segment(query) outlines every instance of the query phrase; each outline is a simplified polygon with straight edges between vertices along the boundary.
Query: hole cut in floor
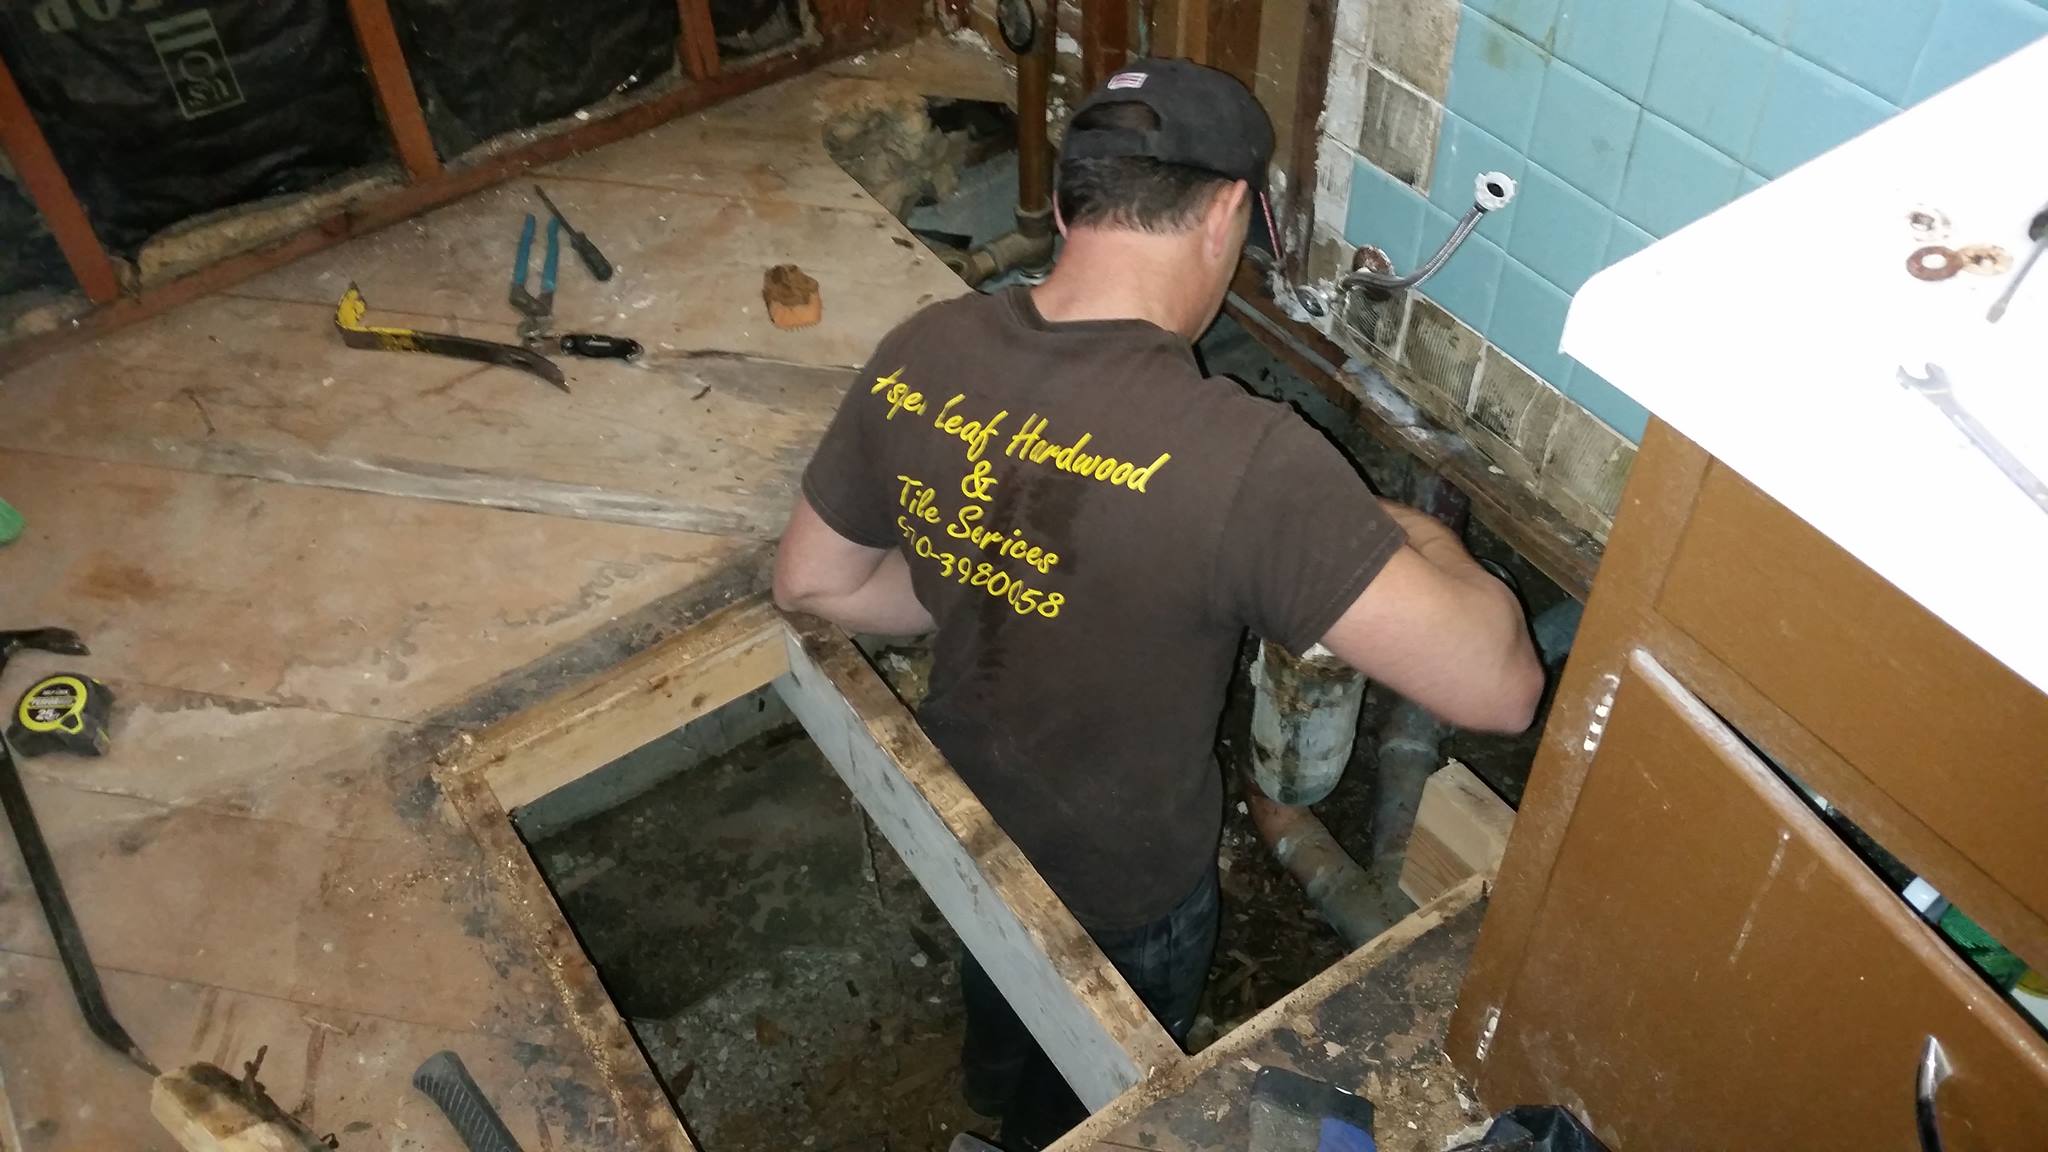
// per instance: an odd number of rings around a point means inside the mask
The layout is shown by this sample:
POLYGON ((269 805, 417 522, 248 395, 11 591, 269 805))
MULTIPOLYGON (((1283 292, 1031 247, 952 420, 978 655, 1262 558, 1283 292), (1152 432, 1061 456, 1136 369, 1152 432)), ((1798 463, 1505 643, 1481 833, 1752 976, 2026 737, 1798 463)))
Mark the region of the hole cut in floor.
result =
POLYGON ((773 1152, 942 1148, 963 1128, 989 1129, 961 1100, 958 1071, 962 1023, 957 974, 958 940, 911 874, 864 815, 816 746, 770 692, 753 694, 593 774, 587 787, 618 788, 635 773, 666 777, 610 808, 565 823, 541 801, 519 821, 543 874, 694 1137, 706 1152, 773 1152))

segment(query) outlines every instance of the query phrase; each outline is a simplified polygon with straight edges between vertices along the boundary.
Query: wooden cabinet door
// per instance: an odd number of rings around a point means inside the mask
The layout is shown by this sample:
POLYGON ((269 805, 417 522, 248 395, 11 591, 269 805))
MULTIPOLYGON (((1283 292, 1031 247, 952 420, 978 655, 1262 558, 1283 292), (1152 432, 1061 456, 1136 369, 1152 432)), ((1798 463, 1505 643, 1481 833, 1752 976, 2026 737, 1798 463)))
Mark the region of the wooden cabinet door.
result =
POLYGON ((1913 1076, 1927 1036, 1938 1037, 1955 1068, 1937 1096, 1942 1134, 1949 1152, 2048 1149, 2048 1047, 1861 863, 1743 743, 1646 653, 1633 653, 1559 851, 1524 958, 1485 1040, 1480 1075, 1487 1100, 1564 1104, 1581 1113, 1617 1152, 1715 1149, 1883 1152, 1917 1151, 1913 1076))

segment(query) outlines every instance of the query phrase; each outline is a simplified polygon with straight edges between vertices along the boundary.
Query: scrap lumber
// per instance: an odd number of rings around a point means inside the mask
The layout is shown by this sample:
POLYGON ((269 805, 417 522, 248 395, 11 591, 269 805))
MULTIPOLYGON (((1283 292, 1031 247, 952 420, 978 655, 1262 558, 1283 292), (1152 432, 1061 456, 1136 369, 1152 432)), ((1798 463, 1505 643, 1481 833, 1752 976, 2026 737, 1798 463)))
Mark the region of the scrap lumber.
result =
POLYGON ((1399 879, 1400 890, 1418 905, 1426 903, 1476 874, 1490 882, 1497 872, 1512 829, 1515 812, 1460 761, 1452 760, 1430 776, 1424 788, 1399 879))

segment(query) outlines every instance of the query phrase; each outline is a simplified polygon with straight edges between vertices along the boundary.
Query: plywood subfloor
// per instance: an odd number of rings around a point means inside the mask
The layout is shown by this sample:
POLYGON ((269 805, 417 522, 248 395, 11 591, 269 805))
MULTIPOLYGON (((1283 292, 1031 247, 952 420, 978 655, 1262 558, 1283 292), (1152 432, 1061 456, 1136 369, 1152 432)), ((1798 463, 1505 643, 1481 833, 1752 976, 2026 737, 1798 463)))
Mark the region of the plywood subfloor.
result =
MULTIPOLYGON (((556 308, 561 327, 619 332, 648 346, 641 364, 568 361, 569 395, 519 373, 437 358, 347 350, 332 331, 332 304, 349 281, 364 288, 374 320, 507 339, 513 327, 504 292, 521 213, 540 210, 525 181, 494 189, 0 378, 0 494, 27 515, 29 534, 0 550, 0 628, 67 625, 94 647, 87 659, 19 655, 0 684, 8 702, 38 673, 78 668, 110 684, 121 699, 109 757, 27 761, 24 774, 119 1017, 160 1065, 209 1060, 235 1070, 264 1045, 273 1096, 352 1148, 459 1149, 457 1139, 407 1083, 413 1067, 440 1047, 460 1051, 528 1149, 688 1147, 685 1135, 486 790, 434 772, 436 749, 758 590, 799 471, 851 374, 881 334, 922 305, 965 288, 823 152, 822 118, 885 89, 988 98, 1007 87, 994 59, 940 41, 809 75, 547 170, 539 178, 620 267, 612 282, 595 284, 565 251, 556 308), (766 324, 758 289, 766 266, 796 261, 824 285, 825 323, 791 334, 766 324)), ((13 848, 0 853, 0 1149, 169 1148, 148 1112, 147 1078, 95 1044, 80 1022, 13 848)))

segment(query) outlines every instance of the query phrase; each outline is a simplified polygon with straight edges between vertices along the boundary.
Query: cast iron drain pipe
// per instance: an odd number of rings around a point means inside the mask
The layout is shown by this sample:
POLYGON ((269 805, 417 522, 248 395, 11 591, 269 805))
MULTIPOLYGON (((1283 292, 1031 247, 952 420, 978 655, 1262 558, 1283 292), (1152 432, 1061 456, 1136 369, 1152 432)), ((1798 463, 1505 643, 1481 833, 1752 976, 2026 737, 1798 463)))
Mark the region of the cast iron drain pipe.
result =
POLYGON ((1050 197, 1051 155, 1048 137, 1048 96, 1056 51, 1052 27, 1037 0, 1003 0, 1001 25, 1006 43, 1017 55, 1017 86, 1016 91, 1018 188, 1017 228, 994 239, 965 257, 956 268, 969 285, 976 286, 1012 270, 1038 271, 1050 265, 1054 249, 1053 211, 1050 197))
MULTIPOLYGON (((1399 699, 1381 731, 1377 750, 1370 870, 1352 859, 1307 806, 1325 798, 1341 777, 1351 752, 1365 679, 1318 645, 1300 659, 1266 642, 1254 667, 1252 780, 1245 790, 1248 812, 1278 861, 1300 882, 1318 910, 1350 948, 1361 946, 1399 920, 1413 905, 1398 890, 1398 877, 1424 783, 1440 765, 1444 726, 1423 707, 1399 699)), ((1462 537, 1470 508, 1464 493, 1434 473, 1423 483, 1418 506, 1462 537)))

